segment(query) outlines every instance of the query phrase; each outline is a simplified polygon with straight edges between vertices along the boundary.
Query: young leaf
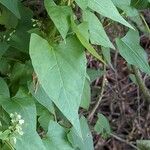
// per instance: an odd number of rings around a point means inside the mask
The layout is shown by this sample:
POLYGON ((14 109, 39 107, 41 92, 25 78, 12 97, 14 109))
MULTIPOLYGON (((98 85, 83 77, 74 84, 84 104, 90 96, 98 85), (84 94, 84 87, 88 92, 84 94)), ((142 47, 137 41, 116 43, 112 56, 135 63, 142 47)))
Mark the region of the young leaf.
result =
POLYGON ((68 138, 69 140, 72 144, 75 149, 86 150, 94 150, 93 144, 92 135, 88 126, 86 118, 82 116, 80 120, 82 135, 83 139, 82 139, 78 136, 77 135, 75 130, 74 129, 73 127, 68 135, 68 138))
POLYGON ((149 67, 147 56, 144 50, 139 44, 139 36, 137 31, 129 30, 129 31, 126 36, 121 39, 117 39, 116 41, 119 51, 121 55, 128 63, 136 66, 144 72, 150 74, 150 65, 149 67))
POLYGON ((0 3, 10 10, 16 17, 20 19, 20 14, 18 8, 18 0, 0 0, 0 3))
POLYGON ((94 128, 94 130, 98 133, 102 135, 102 137, 106 138, 110 135, 111 131, 109 123, 106 117, 102 114, 98 114, 98 119, 94 128))
POLYGON ((62 127, 57 123, 53 121, 50 121, 48 129, 48 132, 46 138, 43 139, 43 141, 47 150, 74 150, 71 146, 67 140, 66 135, 65 129, 62 127))
POLYGON ((48 13, 48 14, 54 23, 56 27, 62 36, 64 40, 65 39, 68 31, 70 27, 69 21, 70 15, 71 17, 72 12, 71 8, 68 6, 52 6, 50 2, 47 0, 45 0, 45 7, 48 13))
POLYGON ((100 14, 111 19, 120 23, 132 29, 134 28, 120 15, 117 9, 114 5, 112 1, 110 0, 89 0, 88 6, 90 6, 88 7, 100 14))
POLYGON ((115 49, 113 45, 110 41, 101 23, 94 13, 93 13, 88 10, 85 10, 83 14, 84 20, 88 22, 89 26, 90 39, 91 43, 97 45, 101 45, 105 47, 109 47, 115 49))
POLYGON ((73 19, 71 19, 71 25, 73 30, 76 34, 77 37, 83 46, 95 57, 102 62, 105 63, 102 58, 91 45, 91 43, 90 45, 86 38, 85 36, 84 38, 84 34, 83 36, 81 32, 75 23, 73 19))
POLYGON ((71 37, 67 39, 66 38, 66 42, 63 42, 54 48, 50 46, 48 42, 39 36, 35 34, 32 34, 30 44, 30 54, 33 66, 38 78, 41 85, 49 97, 55 104, 69 121, 70 121, 77 131, 80 136, 81 134, 79 120, 78 115, 78 111, 81 100, 82 91, 83 91, 86 73, 86 61, 85 54, 81 45, 75 37, 71 37))

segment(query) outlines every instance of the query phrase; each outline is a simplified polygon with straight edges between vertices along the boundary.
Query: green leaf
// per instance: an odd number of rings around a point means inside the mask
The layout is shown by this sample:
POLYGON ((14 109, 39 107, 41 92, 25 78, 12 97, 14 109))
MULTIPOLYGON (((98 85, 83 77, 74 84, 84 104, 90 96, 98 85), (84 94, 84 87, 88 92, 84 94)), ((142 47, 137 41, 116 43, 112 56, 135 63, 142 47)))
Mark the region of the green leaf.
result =
POLYGON ((91 43, 90 45, 86 38, 85 36, 84 38, 84 34, 83 36, 80 30, 79 30, 73 19, 71 19, 71 25, 74 32, 75 32, 77 37, 83 46, 95 57, 102 62, 105 63, 102 58, 91 45, 91 43))
POLYGON ((85 12, 84 10, 83 18, 84 16, 84 20, 88 22, 89 26, 90 39, 91 43, 97 45, 101 45, 105 47, 109 47, 115 49, 113 45, 110 41, 101 23, 94 13, 91 12, 87 10, 85 12))
POLYGON ((137 140, 136 144, 137 142, 137 147, 141 150, 149 150, 150 148, 150 140, 137 140))
POLYGON ((148 2, 148 0, 132 0, 131 3, 131 5, 135 7, 135 8, 142 9, 147 8, 148 2))
POLYGON ((104 71, 99 69, 98 70, 94 69, 92 69, 88 68, 87 71, 88 74, 90 78, 91 83, 92 82, 96 80, 96 79, 102 77, 104 73, 104 71))
MULTIPOLYGON (((6 98, 9 98, 10 96, 9 89, 7 84, 4 80, 4 79, 0 77, 0 88, 1 86, 0 91, 0 96, 2 96, 6 98)), ((1 101, 1 100, 0 99, 0 101, 1 101)))
POLYGON ((88 42, 89 40, 89 31, 88 22, 83 22, 78 25, 78 29, 81 33, 86 39, 88 42))
POLYGON ((102 135, 102 137, 106 138, 109 137, 109 136, 111 132, 110 126, 107 118, 102 114, 98 114, 98 119, 95 126, 94 125, 94 130, 98 133, 102 135))
POLYGON ((147 56, 143 48, 139 45, 139 41, 140 41, 139 35, 137 31, 129 30, 129 31, 126 36, 121 39, 117 39, 116 41, 119 51, 121 55, 128 63, 136 66, 144 72, 150 74, 150 65, 149 67, 147 56))
POLYGON ((88 0, 75 0, 75 1, 81 9, 85 10, 88 6, 88 0))
POLYGON ((120 15, 117 9, 114 5, 112 1, 110 0, 89 0, 88 6, 90 6, 88 7, 100 14, 111 19, 120 23, 132 29, 134 28, 120 15))
POLYGON ((62 127, 57 123, 53 121, 50 121, 47 135, 45 139, 43 139, 43 141, 47 150, 73 150, 73 149, 67 140, 66 135, 65 129, 62 127))
POLYGON ((45 0, 45 7, 48 13, 48 14, 54 23, 56 27, 60 33, 63 38, 64 39, 65 39, 67 34, 70 27, 69 18, 71 17, 72 11, 70 7, 68 6, 52 6, 50 2, 48 1, 50 0, 45 0))
POLYGON ((86 150, 94 150, 93 144, 92 135, 88 126, 86 118, 82 116, 80 120, 81 127, 82 133, 82 138, 83 136, 82 140, 79 136, 78 137, 75 130, 74 129, 73 127, 68 135, 68 138, 69 140, 72 144, 75 149, 86 150))
POLYGON ((10 10, 17 18, 20 18, 20 14, 18 8, 18 0, 0 0, 0 3, 10 10))
POLYGON ((24 133, 21 137, 17 138, 17 143, 14 145, 17 150, 22 150, 22 148, 26 149, 27 150, 45 150, 45 148, 42 142, 42 141, 36 131, 36 108, 34 102, 31 97, 30 98, 27 94, 20 90, 16 97, 12 98, 13 99, 6 101, 8 102, 3 103, 2 107, 10 114, 10 113, 14 113, 16 112, 22 116, 22 119, 24 119, 23 131, 24 133))
POLYGON ((9 47, 9 45, 5 42, 0 42, 0 59, 1 59, 3 55, 7 50, 9 47))
POLYGON ((41 85, 39 84, 36 86, 38 87, 34 87, 34 85, 32 82, 29 86, 29 89, 31 93, 39 103, 49 110, 49 112, 52 112, 50 113, 55 114, 54 106, 51 99, 50 99, 46 93, 43 89, 41 85), (38 88, 36 89, 34 88, 38 88))
POLYGON ((91 94, 90 81, 86 78, 83 91, 82 95, 81 102, 80 106, 83 108, 88 110, 91 100, 91 94))
POLYGON ((6 28, 10 29, 11 28, 15 28, 17 26, 18 20, 15 16, 15 15, 11 13, 8 9, 3 6, 0 5, 1 12, 0 19, 0 24, 4 25, 6 28))
POLYGON ((122 0, 120 1, 116 0, 112 0, 112 1, 116 6, 127 5, 129 6, 131 2, 131 0, 122 0))
POLYGON ((80 135, 81 135, 78 115, 78 111, 81 100, 82 91, 83 91, 86 73, 86 61, 85 54, 81 45, 75 37, 71 37, 67 39, 66 38, 66 42, 63 42, 54 48, 50 46, 48 42, 39 36, 35 34, 32 34, 30 44, 30 54, 33 66, 38 78, 41 85, 49 97, 51 99, 64 115, 72 124, 80 135))
POLYGON ((111 63, 111 56, 110 49, 108 48, 102 47, 102 52, 104 59, 108 64, 108 66, 109 64, 112 69, 113 69, 113 67, 111 63))
POLYGON ((40 116, 39 115, 38 122, 39 122, 41 127, 46 131, 48 131, 48 128, 50 120, 54 120, 54 117, 46 110, 44 110, 40 116))

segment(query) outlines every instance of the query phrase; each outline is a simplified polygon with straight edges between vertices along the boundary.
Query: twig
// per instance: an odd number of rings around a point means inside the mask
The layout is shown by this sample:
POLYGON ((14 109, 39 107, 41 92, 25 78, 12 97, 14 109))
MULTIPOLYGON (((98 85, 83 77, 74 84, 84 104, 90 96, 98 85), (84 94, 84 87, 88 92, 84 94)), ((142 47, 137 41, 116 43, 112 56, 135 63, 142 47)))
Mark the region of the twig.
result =
POLYGON ((137 67, 136 67, 132 65, 133 66, 131 66, 134 72, 136 80, 138 84, 140 89, 142 92, 145 99, 146 101, 147 99, 147 101, 150 105, 150 93, 148 89, 143 81, 140 73, 137 67))
MULTIPOLYGON (((99 106, 101 101, 103 97, 104 90, 106 81, 106 73, 104 73, 103 77, 101 90, 100 93, 99 98, 97 102, 91 112, 88 116, 88 119, 90 123, 92 122, 94 115, 99 106)), ((104 72, 106 72, 106 67, 104 64, 104 72)))
POLYGON ((133 144, 123 139, 112 133, 110 133, 111 136, 121 142, 125 143, 133 148, 137 150, 139 150, 138 147, 137 147, 133 144))

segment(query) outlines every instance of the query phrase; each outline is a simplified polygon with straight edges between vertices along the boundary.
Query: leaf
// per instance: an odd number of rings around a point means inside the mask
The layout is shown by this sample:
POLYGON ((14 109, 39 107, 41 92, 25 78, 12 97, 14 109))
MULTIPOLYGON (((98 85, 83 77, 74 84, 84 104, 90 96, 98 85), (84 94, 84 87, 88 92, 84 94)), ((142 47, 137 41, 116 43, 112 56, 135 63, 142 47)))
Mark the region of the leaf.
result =
POLYGON ((102 47, 102 52, 104 59, 108 64, 108 66, 109 64, 111 68, 114 69, 111 63, 111 56, 110 49, 108 48, 102 47))
POLYGON ((71 19, 71 25, 73 30, 76 34, 77 37, 83 46, 95 57, 102 62, 105 63, 101 57, 91 45, 90 43, 89 45, 89 43, 86 38, 86 36, 85 38, 83 34, 82 36, 82 34, 75 23, 73 19, 71 19))
POLYGON ((111 132, 110 126, 107 118, 102 114, 98 114, 98 119, 95 126, 94 125, 94 130, 98 133, 102 135, 102 137, 106 138, 109 137, 109 136, 111 132))
POLYGON ((1 59, 3 55, 7 50, 9 47, 9 45, 5 42, 0 42, 0 59, 1 59))
POLYGON ((68 138, 69 140, 72 144, 75 149, 86 150, 94 150, 93 144, 92 135, 88 126, 86 118, 82 116, 80 120, 82 135, 83 139, 82 139, 78 136, 77 135, 75 130, 74 129, 73 127, 68 135, 68 138))
POLYGON ((137 140, 137 142, 136 142, 139 149, 142 150, 149 150, 150 148, 150 140, 137 140))
POLYGON ((87 71, 89 78, 90 76, 90 81, 92 82, 96 80, 98 78, 102 77, 104 73, 104 71, 99 69, 98 70, 94 69, 92 69, 88 68, 87 71))
MULTIPOLYGON (((9 98, 10 96, 9 89, 7 84, 4 80, 4 79, 0 77, 0 88, 1 86, 0 91, 0 96, 2 96, 6 98, 9 98)), ((1 100, 0 99, 0 101, 1 101, 1 100)))
POLYGON ((0 0, 0 3, 10 10, 16 17, 20 19, 20 14, 18 8, 18 0, 0 0))
POLYGON ((10 114, 10 113, 14 113, 16 112, 21 115, 24 120, 25 124, 24 122, 23 129, 24 135, 20 136, 22 137, 17 138, 17 143, 14 145, 17 150, 22 150, 23 147, 26 150, 45 150, 45 148, 42 142, 42 141, 36 131, 36 108, 34 103, 31 97, 30 97, 24 93, 20 90, 16 97, 12 98, 13 99, 6 101, 8 102, 3 103, 2 107, 10 114))
POLYGON ((80 106, 83 108, 88 110, 91 100, 91 94, 90 81, 86 78, 83 91, 82 95, 81 102, 80 106))
POLYGON ((88 0, 75 0, 75 1, 81 9, 85 10, 88 6, 88 0))
POLYGON ((90 8, 100 14, 111 19, 120 23, 132 29, 134 28, 120 15, 118 11, 114 5, 111 0, 89 0, 89 4, 88 2, 89 9, 90 8))
POLYGON ((83 16, 84 20, 88 22, 89 26, 90 39, 91 43, 97 45, 101 45, 105 47, 109 47, 115 49, 113 45, 110 41, 101 23, 94 13, 90 12, 91 11, 85 10, 83 16))
POLYGON ((56 27, 60 33, 63 38, 64 39, 65 39, 68 31, 70 27, 69 19, 72 13, 72 11, 69 6, 52 6, 50 2, 48 1, 50 0, 46 0, 44 1, 45 3, 45 7, 48 13, 48 14, 54 23, 56 27))
POLYGON ((113 5, 119 6, 124 5, 128 5, 129 6, 131 2, 131 0, 123 0, 119 1, 117 0, 113 0, 111 1, 115 4, 113 5))
POLYGON ((129 31, 126 36, 121 39, 117 39, 116 41, 119 51, 121 55, 128 63, 136 66, 144 72, 150 74, 150 65, 149 67, 147 56, 143 48, 139 45, 139 41, 140 39, 137 31, 129 30, 129 31))
POLYGON ((88 22, 83 22, 78 25, 78 29, 81 33, 86 39, 88 42, 89 40, 89 31, 88 22))
POLYGON ((54 117, 47 112, 49 111, 46 111, 41 114, 43 115, 40 115, 39 119, 38 117, 38 122, 39 122, 41 127, 46 131, 48 131, 48 128, 50 120, 54 120, 54 117))
POLYGON ((30 44, 30 54, 32 62, 32 64, 36 73, 40 83, 45 91, 49 97, 55 104, 65 116, 72 124, 80 135, 81 135, 78 115, 78 111, 81 100, 81 97, 84 85, 86 72, 86 61, 85 54, 81 45, 75 37, 71 37, 66 39, 66 42, 63 42, 54 48, 50 46, 48 42, 39 36, 35 34, 32 34, 30 44))
POLYGON ((38 86, 34 88, 34 86, 32 82, 29 86, 29 89, 31 93, 39 103, 49 110, 49 112, 52 112, 50 113, 55 114, 54 106, 51 99, 50 99, 46 93, 43 89, 41 85, 39 83, 38 86), (38 89, 35 89, 36 88, 38 89))
POLYGON ((65 131, 63 127, 62 127, 57 123, 53 121, 50 121, 47 135, 45 139, 43 139, 43 141, 47 150, 73 150, 73 149, 67 140, 65 131))
POLYGON ((12 14, 7 8, 5 8, 2 4, 0 8, 1 9, 0 22, 0 24, 4 25, 6 28, 10 29, 11 28, 15 28, 17 26, 18 20, 15 16, 16 15, 12 14))

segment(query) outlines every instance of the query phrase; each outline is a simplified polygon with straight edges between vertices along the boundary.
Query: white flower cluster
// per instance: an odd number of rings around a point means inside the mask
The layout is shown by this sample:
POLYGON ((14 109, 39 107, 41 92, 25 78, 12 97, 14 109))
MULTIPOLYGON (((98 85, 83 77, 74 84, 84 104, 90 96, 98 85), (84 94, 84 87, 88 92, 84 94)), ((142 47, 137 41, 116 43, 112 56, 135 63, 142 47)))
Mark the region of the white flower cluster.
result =
POLYGON ((16 137, 17 135, 21 135, 22 136, 24 134, 22 130, 22 125, 24 124, 24 120, 20 117, 22 116, 20 115, 15 112, 14 114, 12 113, 10 114, 11 122, 11 127, 10 125, 9 129, 14 136, 12 138, 14 142, 15 144, 16 142, 16 137))

